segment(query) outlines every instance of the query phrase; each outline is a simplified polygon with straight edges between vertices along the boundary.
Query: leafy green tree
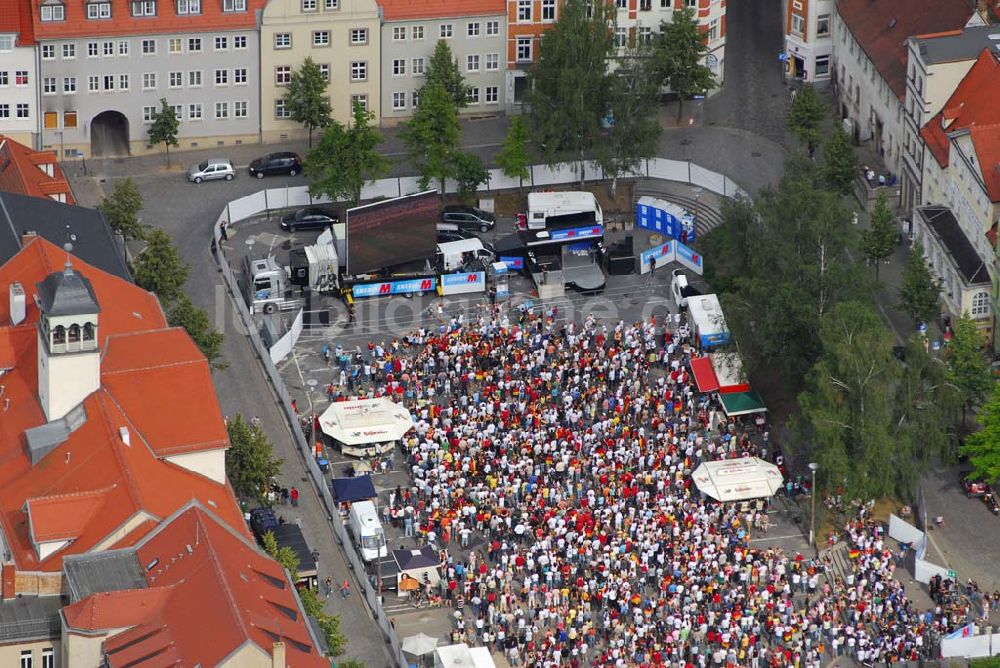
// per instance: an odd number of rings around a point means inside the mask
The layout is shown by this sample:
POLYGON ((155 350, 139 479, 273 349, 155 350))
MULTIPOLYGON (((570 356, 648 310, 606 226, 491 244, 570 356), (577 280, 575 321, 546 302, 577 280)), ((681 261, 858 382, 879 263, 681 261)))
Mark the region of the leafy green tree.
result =
POLYGON ((124 180, 117 181, 110 196, 103 197, 97 208, 103 215, 112 229, 123 236, 127 240, 139 240, 144 239, 149 226, 142 223, 138 215, 144 205, 143 198, 133 180, 129 177, 124 180))
POLYGON ((339 661, 337 665, 340 668, 366 668, 366 664, 360 660, 354 658, 350 658, 350 659, 339 661))
POLYGON ((305 171, 311 177, 310 192, 311 196, 326 196, 333 200, 349 199, 356 207, 360 202, 362 190, 365 184, 385 176, 389 171, 392 162, 377 150, 383 139, 381 133, 371 125, 374 114, 365 110, 360 103, 355 103, 352 122, 348 128, 333 120, 326 128, 317 147, 309 152, 305 164, 305 171))
POLYGON ((299 559, 295 552, 291 547, 278 545, 274 532, 268 531, 261 537, 261 544, 266 553, 281 565, 288 572, 293 583, 297 582, 299 578, 298 568, 300 564, 299 559))
POLYGON ((312 145, 313 131, 317 128, 323 128, 330 124, 332 109, 329 98, 325 93, 329 83, 324 79, 319 66, 308 56, 297 71, 292 73, 291 80, 283 97, 285 108, 292 120, 305 126, 308 131, 310 149, 312 145))
POLYGON ((822 148, 822 168, 827 185, 835 192, 842 195, 849 195, 853 190, 858 171, 858 163, 848 136, 841 126, 837 125, 822 148))
POLYGON ((155 228, 147 237, 147 247, 136 259, 133 266, 133 277, 137 285, 157 295, 164 304, 169 305, 181 297, 183 286, 187 279, 190 269, 189 265, 183 262, 168 232, 155 228))
POLYGON ((240 413, 228 422, 228 432, 230 443, 225 455, 227 476, 237 496, 242 499, 252 500, 261 503, 267 503, 266 489, 272 479, 280 473, 283 460, 274 457, 272 446, 260 426, 248 423, 240 413))
POLYGON ((206 311, 194 305, 188 297, 182 294, 169 309, 167 313, 168 322, 171 326, 184 328, 206 358, 213 369, 224 369, 228 365, 220 359, 223 340, 223 334, 213 327, 206 311))
POLYGON ((417 109, 410 121, 405 123, 400 134, 407 149, 407 156, 417 167, 421 175, 420 182, 421 188, 427 188, 431 180, 437 180, 439 184, 439 193, 443 196, 445 192, 445 180, 454 175, 454 159, 459 150, 459 141, 461 132, 456 107, 450 94, 440 82, 424 86, 417 109))
POLYGON ((893 336, 878 313, 870 303, 850 301, 837 304, 824 318, 820 332, 822 354, 808 375, 807 388, 799 397, 801 412, 799 436, 814 447, 814 455, 828 485, 838 487, 843 484, 849 498, 877 498, 897 491, 898 467, 912 464, 897 459, 895 434, 893 428, 893 389, 901 374, 901 366, 892 354, 893 336))
POLYGON ((985 341, 984 335, 975 322, 966 313, 953 321, 953 336, 948 346, 947 355, 948 381, 957 388, 961 398, 963 426, 968 408, 982 403, 986 397, 993 382, 988 362, 982 351, 985 341))
POLYGON ((663 82, 678 96, 678 122, 682 115, 683 101, 696 95, 703 94, 717 85, 715 74, 702 62, 708 52, 707 35, 701 31, 693 9, 685 7, 680 11, 674 11, 671 21, 663 21, 655 41, 654 58, 656 68, 663 82))
POLYGON ((542 35, 540 47, 540 61, 529 70, 529 91, 526 97, 529 123, 534 143, 539 146, 547 165, 557 163, 563 154, 572 155, 581 161, 581 183, 585 178, 582 165, 585 153, 599 141, 602 135, 601 120, 608 112, 609 95, 608 78, 608 60, 613 51, 614 6, 609 3, 580 0, 566 0, 556 24, 542 35))
POLYGON ((800 141, 811 154, 813 147, 818 140, 821 124, 826 115, 826 109, 810 83, 806 84, 796 93, 791 105, 788 118, 788 124, 800 141))
POLYGON ((654 67, 651 48, 642 44, 627 48, 617 62, 618 67, 608 81, 611 91, 609 106, 611 123, 607 130, 605 140, 597 145, 597 160, 606 174, 612 176, 611 195, 615 196, 619 176, 635 172, 644 160, 655 156, 659 137, 662 129, 657 119, 659 82, 654 67))
POLYGON ((170 168, 170 161, 169 148, 178 146, 179 121, 172 107, 168 105, 166 98, 160 98, 161 109, 153 114, 152 123, 147 132, 148 140, 151 145, 163 143, 166 149, 167 167, 170 168))
POLYGON ((940 296, 942 288, 941 283, 932 273, 920 250, 921 244, 916 242, 909 251, 907 263, 904 269, 898 295, 900 300, 898 307, 917 322, 923 321, 928 322, 939 316, 941 312, 941 303, 940 296))
POLYGON ((454 177, 458 183, 458 196, 464 200, 469 200, 474 197, 480 185, 488 183, 490 174, 477 154, 461 152, 454 156, 452 169, 454 177))
POLYGON ((496 156, 496 161, 505 176, 519 179, 519 191, 523 190, 523 181, 530 176, 529 168, 531 163, 531 159, 528 149, 528 136, 527 127, 522 116, 514 116, 511 120, 509 128, 500 151, 496 156))
POLYGON ((447 40, 438 40, 424 72, 424 84, 421 88, 420 93, 422 98, 426 87, 435 83, 441 84, 450 95, 456 109, 461 109, 467 106, 469 86, 465 82, 458 63, 451 50, 447 40))
POLYGON ((879 193, 871 214, 870 228, 863 230, 861 237, 861 248, 867 262, 874 264, 875 277, 878 281, 880 263, 891 256, 895 248, 897 236, 897 231, 893 223, 893 215, 889 208, 884 191, 879 193))
POLYGON ((975 478, 995 484, 1000 478, 1000 383, 994 383, 989 397, 979 413, 978 418, 981 429, 967 437, 961 449, 962 454, 968 456, 975 478))

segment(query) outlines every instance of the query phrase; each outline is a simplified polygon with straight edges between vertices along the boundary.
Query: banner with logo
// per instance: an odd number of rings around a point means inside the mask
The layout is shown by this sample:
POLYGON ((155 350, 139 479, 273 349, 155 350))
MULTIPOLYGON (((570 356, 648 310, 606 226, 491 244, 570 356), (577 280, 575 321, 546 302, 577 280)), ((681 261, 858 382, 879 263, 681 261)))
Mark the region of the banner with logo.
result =
POLYGON ((675 260, 697 274, 703 275, 703 257, 698 253, 688 246, 679 242, 675 242, 675 260))
POLYGON ((555 241, 584 239, 602 237, 603 235, 603 226, 592 226, 575 228, 555 229, 549 230, 549 239, 555 241))
POLYGON ((640 261, 639 274, 646 274, 650 272, 651 268, 650 260, 655 259, 657 268, 663 268, 666 264, 675 260, 677 241, 671 240, 667 242, 641 252, 640 255, 640 261))
POLYGON ((424 278, 361 284, 352 286, 352 297, 356 299, 360 298, 420 293, 434 291, 437 286, 437 277, 424 278))
POLYGON ((513 257, 501 256, 498 260, 507 266, 508 270, 517 271, 523 270, 524 266, 524 257, 513 257))
POLYGON ((446 295, 484 292, 486 288, 485 271, 476 272, 447 274, 441 275, 441 294, 446 295))

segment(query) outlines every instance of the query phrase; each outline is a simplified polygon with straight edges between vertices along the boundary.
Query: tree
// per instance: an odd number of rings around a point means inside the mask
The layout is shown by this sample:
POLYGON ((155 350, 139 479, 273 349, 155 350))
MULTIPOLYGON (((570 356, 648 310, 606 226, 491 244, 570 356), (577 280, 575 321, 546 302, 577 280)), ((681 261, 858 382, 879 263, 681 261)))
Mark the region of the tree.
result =
POLYGON ((904 270, 898 295, 900 300, 898 307, 913 318, 915 322, 926 322, 938 317, 941 311, 940 297, 942 286, 940 281, 932 273, 920 250, 920 243, 915 243, 909 252, 906 266, 904 270))
POLYGON ((610 116, 605 138, 597 147, 597 159, 606 175, 612 175, 611 196, 615 196, 619 176, 635 172, 644 160, 655 156, 658 139, 662 129, 656 118, 659 84, 650 47, 641 44, 630 48, 617 61, 618 66, 609 80, 611 93, 609 102, 610 116))
POLYGON ((601 120, 609 111, 608 60, 613 50, 614 8, 609 3, 580 0, 566 0, 556 24, 543 34, 540 45, 540 61, 529 70, 528 93, 526 97, 530 127, 534 143, 539 146, 547 164, 555 164, 564 152, 575 156, 581 164, 581 183, 586 179, 583 170, 584 154, 601 139, 601 120))
POLYGON ((870 227, 862 231, 861 240, 861 248, 867 262, 874 264, 876 281, 878 280, 880 263, 891 256, 895 248, 897 236, 897 232, 892 222, 893 218, 892 213, 889 209, 884 192, 879 193, 871 214, 870 227))
POLYGON ((424 84, 419 91, 422 99, 426 87, 435 83, 441 84, 450 95, 457 110, 466 107, 468 103, 468 87, 461 72, 457 58, 454 57, 447 40, 438 40, 435 46, 434 51, 424 71, 424 84))
POLYGON ((978 416, 981 429, 967 437, 961 449, 962 454, 968 456, 972 469, 973 477, 995 484, 1000 477, 1000 383, 994 383, 989 398, 983 406, 978 416))
POLYGON ((523 180, 529 177, 530 156, 528 149, 528 138, 527 127, 522 116, 514 116, 511 120, 509 128, 500 151, 496 156, 496 161, 505 176, 519 179, 519 191, 523 190, 523 180))
POLYGON ((847 134, 838 124, 822 148, 822 169, 827 185, 835 192, 841 195, 849 195, 853 190, 856 177, 858 173, 857 160, 847 134))
POLYGON ((820 126, 826 115, 826 110, 811 84, 805 84, 794 96, 788 116, 788 124, 800 141, 807 149, 810 154, 819 136, 820 126))
POLYGON ((374 114, 365 110, 359 102, 354 105, 352 122, 348 128, 333 120, 324 132, 317 147, 309 152, 305 164, 305 170, 312 178, 309 193, 313 196, 326 196, 333 200, 349 199, 356 207, 360 202, 362 189, 368 183, 386 175, 392 162, 376 150, 383 140, 381 133, 371 125, 374 114))
POLYGON ((480 186, 489 182, 489 174, 478 155, 471 153, 457 153, 453 159, 452 173, 458 184, 458 196, 464 200, 472 199, 480 186))
POLYGON ((268 555, 280 564, 283 568, 289 572, 290 578, 293 583, 298 582, 298 569, 300 562, 293 548, 286 546, 279 546, 273 532, 268 531, 261 538, 261 543, 263 548, 268 555))
POLYGON ((953 321, 953 336, 948 346, 947 355, 948 381, 957 388, 961 398, 963 427, 968 408, 980 404, 985 399, 993 382, 988 362, 982 351, 985 340, 984 335, 975 322, 966 313, 953 321))
POLYGON ((410 121, 405 123, 400 134, 403 141, 407 148, 407 156, 418 168, 421 174, 420 187, 426 189, 432 179, 439 180, 439 192, 443 196, 445 192, 445 180, 453 175, 454 158, 458 151, 461 131, 456 108, 453 99, 441 83, 435 83, 424 86, 417 109, 410 121))
POLYGON ((678 122, 682 115, 683 101, 696 95, 703 94, 717 85, 715 76, 709 68, 702 63, 708 51, 707 35, 701 31, 693 9, 687 7, 678 12, 674 12, 672 20, 662 22, 655 42, 654 59, 662 82, 667 85, 678 98, 678 122))
POLYGON ((324 79, 319 66, 308 56, 298 70, 293 73, 286 92, 283 98, 286 111, 293 121, 305 125, 308 130, 310 149, 312 146, 313 129, 326 127, 330 123, 332 110, 326 91, 329 83, 324 79))
POLYGON ((167 315, 168 322, 171 326, 184 328, 206 358, 212 368, 221 369, 227 367, 226 363, 220 360, 223 334, 213 327, 206 311, 194 305, 186 295, 181 295, 169 309, 167 315))
POLYGON ((228 432, 231 445, 225 455, 227 476, 237 496, 243 499, 267 504, 267 496, 265 491, 270 483, 280 472, 283 461, 274 457, 272 446, 260 426, 251 424, 244 420, 240 413, 228 422, 228 432))
POLYGON ((182 262, 169 234, 161 229, 154 229, 147 237, 147 246, 137 258, 133 267, 133 276, 137 285, 156 294, 165 305, 171 304, 182 296, 181 289, 187 279, 190 268, 188 264, 182 262))
POLYGON ((117 181, 110 196, 104 196, 96 208, 103 214, 109 225, 114 231, 122 235, 125 240, 139 240, 144 239, 149 226, 143 224, 138 215, 144 205, 143 198, 132 179, 128 177, 123 181, 117 181))
POLYGON ((152 123, 147 132, 149 143, 153 145, 163 143, 166 149, 167 167, 170 167, 169 147, 178 145, 179 121, 172 107, 168 105, 166 98, 161 98, 161 109, 153 114, 152 123))
POLYGON ((353 658, 348 659, 340 661, 337 664, 338 668, 365 668, 366 664, 360 660, 353 658))

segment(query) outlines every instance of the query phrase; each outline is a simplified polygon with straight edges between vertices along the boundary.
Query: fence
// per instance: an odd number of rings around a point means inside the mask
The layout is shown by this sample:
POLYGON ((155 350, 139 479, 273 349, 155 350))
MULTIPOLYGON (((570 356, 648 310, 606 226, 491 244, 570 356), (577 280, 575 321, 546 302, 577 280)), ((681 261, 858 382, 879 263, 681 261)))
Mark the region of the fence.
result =
POLYGON ((902 543, 910 543, 914 551, 914 579, 924 584, 928 584, 934 575, 940 575, 945 578, 952 577, 952 573, 949 569, 936 565, 925 559, 929 539, 926 533, 918 529, 895 515, 890 515, 889 522, 889 536, 902 543))
MULTIPOLYGON (((288 392, 272 358, 272 352, 265 345, 237 283, 237 278, 225 254, 222 239, 223 229, 232 224, 273 210, 326 202, 330 200, 311 197, 306 186, 263 190, 229 202, 215 222, 213 235, 222 277, 239 317, 247 331, 249 340, 277 395, 281 406, 290 425, 294 441, 306 465, 310 478, 325 508, 330 525, 344 557, 357 576, 365 598, 391 649, 391 656, 399 667, 410 664, 402 653, 400 641, 375 589, 365 575, 365 567, 354 549, 325 478, 301 429, 288 392)), ((631 176, 686 182, 706 189, 726 197, 748 197, 747 193, 726 176, 704 169, 688 161, 679 161, 656 158, 646 162, 644 170, 631 176)), ((581 163, 562 163, 552 166, 532 166, 526 185, 536 187, 578 182, 581 172, 590 181, 606 180, 601 169, 595 162, 581 163)), ((417 177, 400 177, 392 179, 381 179, 365 186, 362 192, 362 199, 397 197, 420 191, 417 177)), ((497 170, 490 170, 489 188, 493 190, 518 188, 518 181, 504 176, 497 170)), ((446 183, 446 192, 457 191, 457 183, 450 181, 446 183)), ((302 314, 300 310, 297 319, 300 334, 302 314)))

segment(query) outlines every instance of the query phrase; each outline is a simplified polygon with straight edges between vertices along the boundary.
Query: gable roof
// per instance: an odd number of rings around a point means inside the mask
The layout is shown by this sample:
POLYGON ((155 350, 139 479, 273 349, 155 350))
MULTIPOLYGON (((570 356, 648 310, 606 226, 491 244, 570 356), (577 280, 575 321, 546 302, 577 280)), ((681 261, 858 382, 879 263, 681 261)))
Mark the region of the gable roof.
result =
MULTIPOLYGON (((40 312, 30 295, 24 322, 0 327, 1 338, 10 347, 4 379, 5 399, 9 400, 0 428, 0 524, 15 563, 22 570, 59 570, 63 556, 133 544, 154 528, 158 522, 195 498, 238 531, 249 535, 231 488, 163 459, 166 455, 222 449, 227 443, 222 415, 212 388, 206 360, 183 330, 168 328, 156 297, 136 286, 75 259, 73 270, 88 279, 101 312, 97 341, 108 364, 99 389, 86 398, 72 428, 61 433, 32 465, 25 432, 46 423, 37 395, 37 326, 40 312), (72 542, 40 562, 35 549, 37 544, 55 540, 72 542)), ((13 281, 30 287, 61 267, 67 252, 36 236, 13 258, 0 267, 0 293, 13 281)), ((0 299, 0 323, 10 323, 8 302, 0 299)))
MULTIPOLYGON (((101 213, 95 209, 65 204, 46 198, 41 198, 0 191, 0 263, 8 261, 26 245, 25 237, 40 236, 61 248, 68 240, 72 243, 72 254, 90 265, 127 281, 131 280, 123 249, 101 213)), ((65 260, 65 252, 56 267, 61 268, 65 260)))
POLYGON ((966 285, 991 284, 988 268, 962 230, 952 211, 948 207, 935 205, 918 207, 917 210, 927 223, 933 234, 940 240, 955 263, 966 285))
POLYGON ((506 13, 506 0, 377 0, 378 5, 382 8, 384 21, 392 21, 477 16, 502 15, 506 13))
POLYGON ((993 36, 1000 34, 1000 26, 988 25, 986 26, 971 26, 963 29, 925 35, 918 35, 913 38, 921 55, 921 60, 927 64, 950 63, 975 59, 983 48, 988 48, 997 43, 993 36))
POLYGON ((1000 58, 988 49, 983 49, 975 62, 939 113, 921 128, 921 136, 940 167, 945 168, 949 165, 952 136, 969 131, 976 151, 979 169, 991 201, 1000 201, 1000 137, 1000 107, 997 103, 997 91, 1000 87, 1000 58))
POLYGON ((31 16, 31 0, 8 0, 0 3, 0 33, 18 33, 17 46, 30 46, 35 44, 31 16))
MULTIPOLYGON (((36 151, 0 133, 0 190, 49 199, 54 195, 64 195, 66 203, 74 204, 75 200, 67 179, 60 166, 55 151, 36 151)), ((15 2, 1 3, 15 6, 15 2)), ((0 32, 5 32, 1 27, 0 32)))
POLYGON ((912 36, 958 29, 964 27, 974 13, 973 3, 968 0, 914 0, 904 3, 893 0, 837 0, 837 13, 898 99, 905 98, 906 84, 907 39, 912 36))
POLYGON ((286 665, 290 668, 328 668, 329 660, 323 657, 286 572, 245 536, 234 531, 209 510, 195 503, 177 513, 131 549, 144 574, 148 588, 95 594, 63 609, 67 626, 76 631, 127 629, 103 641, 108 667, 124 666, 144 657, 155 657, 155 663, 142 662, 136 665, 219 665, 223 659, 250 642, 269 655, 274 642, 281 641, 286 644, 286 665))

